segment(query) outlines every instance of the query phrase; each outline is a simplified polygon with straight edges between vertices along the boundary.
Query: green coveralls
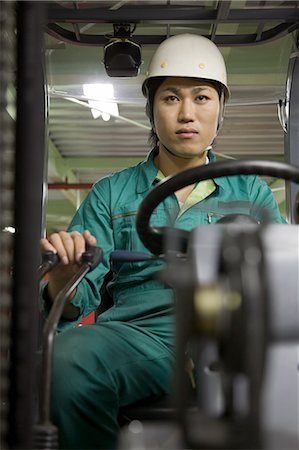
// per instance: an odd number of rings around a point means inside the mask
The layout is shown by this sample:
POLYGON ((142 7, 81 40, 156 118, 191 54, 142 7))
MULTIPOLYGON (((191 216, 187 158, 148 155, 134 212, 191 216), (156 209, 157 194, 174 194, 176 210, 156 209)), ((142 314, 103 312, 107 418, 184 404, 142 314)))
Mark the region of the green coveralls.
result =
MULTIPOLYGON (((54 423, 59 427, 61 448, 77 449, 116 449, 118 426, 117 418, 118 408, 149 396, 167 394, 171 389, 174 355, 174 305, 173 292, 152 276, 163 267, 162 261, 152 261, 116 264, 114 276, 107 289, 113 298, 114 305, 98 317, 96 324, 74 328, 75 323, 98 307, 101 301, 99 291, 105 275, 109 270, 109 254, 114 249, 134 250, 149 253, 140 241, 135 228, 136 213, 139 205, 157 181, 158 170, 154 164, 154 157, 157 150, 153 150, 145 161, 133 167, 120 171, 97 182, 77 212, 69 229, 81 232, 87 229, 95 236, 104 253, 104 262, 87 275, 78 288, 72 303, 80 308, 80 315, 75 322, 60 320, 59 331, 66 331, 55 337, 53 379, 52 414, 54 423)), ((155 226, 171 225, 188 230, 200 225, 217 222, 221 216, 232 213, 250 214, 260 221, 264 207, 270 212, 272 222, 284 223, 270 189, 265 182, 254 176, 221 177, 204 183, 204 189, 196 188, 190 195, 181 211, 176 196, 172 195, 157 207, 150 223, 155 226)), ((209 160, 213 161, 216 157, 209 150, 209 160)), ((47 315, 47 302, 43 301, 43 309, 47 315)))

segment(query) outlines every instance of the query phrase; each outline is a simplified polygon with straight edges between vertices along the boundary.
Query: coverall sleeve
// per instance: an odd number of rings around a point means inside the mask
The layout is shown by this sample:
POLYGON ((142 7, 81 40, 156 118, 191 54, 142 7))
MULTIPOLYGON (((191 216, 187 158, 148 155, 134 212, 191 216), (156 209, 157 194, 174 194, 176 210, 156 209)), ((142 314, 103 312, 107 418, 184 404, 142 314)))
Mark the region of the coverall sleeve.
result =
POLYGON ((268 221, 272 223, 280 223, 284 224, 287 223, 285 219, 282 216, 275 198, 271 190, 265 181, 262 180, 258 177, 252 177, 250 181, 250 196, 252 200, 252 212, 253 216, 258 217, 261 222, 268 221))
MULTIPOLYGON (((102 285, 105 274, 110 270, 109 261, 110 254, 114 247, 113 231, 111 224, 110 201, 110 187, 109 178, 102 180, 95 185, 82 203, 75 215, 67 231, 77 231, 82 234, 84 230, 89 230, 92 235, 97 239, 97 246, 101 247, 103 251, 103 261, 92 271, 87 274, 78 286, 76 293, 72 301, 73 305, 79 308, 80 312, 79 316, 74 320, 60 320, 58 327, 58 332, 72 327, 85 316, 95 310, 101 302, 100 295, 100 289, 102 285)), ((43 295, 42 304, 42 310, 46 316, 49 311, 49 304, 46 302, 45 295, 43 295)))

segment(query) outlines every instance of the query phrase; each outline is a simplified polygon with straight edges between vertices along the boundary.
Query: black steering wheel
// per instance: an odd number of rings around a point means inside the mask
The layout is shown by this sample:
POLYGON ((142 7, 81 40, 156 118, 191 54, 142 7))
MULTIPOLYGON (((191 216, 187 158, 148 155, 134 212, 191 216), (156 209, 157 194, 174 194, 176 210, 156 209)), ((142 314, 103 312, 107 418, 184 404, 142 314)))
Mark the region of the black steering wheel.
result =
MULTIPOLYGON (((178 190, 184 187, 199 181, 226 176, 241 175, 262 175, 275 177, 294 182, 299 184, 299 168, 290 164, 274 161, 249 160, 245 161, 227 161, 217 162, 189 169, 172 176, 167 177, 156 185, 154 189, 150 192, 142 202, 137 212, 136 225, 137 231, 140 238, 144 245, 154 254, 158 255, 163 252, 163 239, 167 228, 163 227, 154 227, 150 226, 150 219, 155 208, 166 198, 178 190)), ((179 230, 179 236, 181 240, 185 242, 185 248, 188 241, 189 232, 185 230, 179 230)))

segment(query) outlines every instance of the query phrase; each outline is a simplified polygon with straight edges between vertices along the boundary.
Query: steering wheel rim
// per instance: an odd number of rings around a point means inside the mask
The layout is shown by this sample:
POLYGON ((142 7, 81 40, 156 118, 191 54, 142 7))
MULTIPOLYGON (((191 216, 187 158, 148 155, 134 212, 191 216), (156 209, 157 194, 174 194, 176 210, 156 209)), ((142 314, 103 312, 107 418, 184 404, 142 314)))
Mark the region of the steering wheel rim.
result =
MULTIPOLYGON (((163 243, 163 234, 167 228, 164 227, 154 227, 150 226, 150 220, 153 212, 158 205, 166 198, 178 190, 193 183, 213 178, 219 178, 224 176, 245 175, 261 175, 279 178, 299 184, 299 168, 289 164, 275 161, 253 160, 248 160, 244 161, 223 161, 188 169, 173 176, 169 176, 157 184, 149 193, 141 203, 137 211, 136 224, 136 228, 140 239, 147 249, 157 255, 162 253, 163 243)), ((181 238, 187 240, 189 235, 189 231, 180 230, 181 238)))

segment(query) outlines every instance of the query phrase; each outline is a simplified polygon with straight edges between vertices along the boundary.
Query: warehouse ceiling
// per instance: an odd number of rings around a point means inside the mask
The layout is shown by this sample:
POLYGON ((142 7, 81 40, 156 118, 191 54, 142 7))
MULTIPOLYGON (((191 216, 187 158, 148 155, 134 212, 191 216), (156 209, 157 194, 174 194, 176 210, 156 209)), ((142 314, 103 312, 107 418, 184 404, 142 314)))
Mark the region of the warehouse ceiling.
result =
MULTIPOLYGON (((91 184, 107 174, 142 160, 150 149, 148 143, 149 123, 145 113, 145 100, 141 93, 141 85, 145 76, 147 65, 158 44, 169 36, 188 32, 203 35, 211 39, 219 46, 227 65, 229 83, 232 95, 226 109, 226 119, 214 147, 219 158, 256 159, 284 159, 284 133, 279 121, 277 103, 284 98, 289 58, 295 48, 296 32, 299 27, 299 1, 175 1, 147 1, 113 0, 89 2, 48 2, 46 36, 46 68, 49 99, 48 126, 49 143, 48 148, 48 181, 49 185, 46 222, 48 232, 66 227, 76 208, 86 194, 91 184), (140 46, 142 63, 138 75, 133 77, 109 77, 104 66, 104 46, 120 33, 130 34, 130 39, 140 46), (82 86, 86 84, 105 84, 102 101, 107 101, 109 90, 108 84, 112 84, 114 91, 110 102, 117 103, 119 115, 111 112, 109 121, 106 113, 94 119, 88 102, 92 99, 82 86)), ((283 208, 284 193, 280 181, 268 180, 283 208)))

